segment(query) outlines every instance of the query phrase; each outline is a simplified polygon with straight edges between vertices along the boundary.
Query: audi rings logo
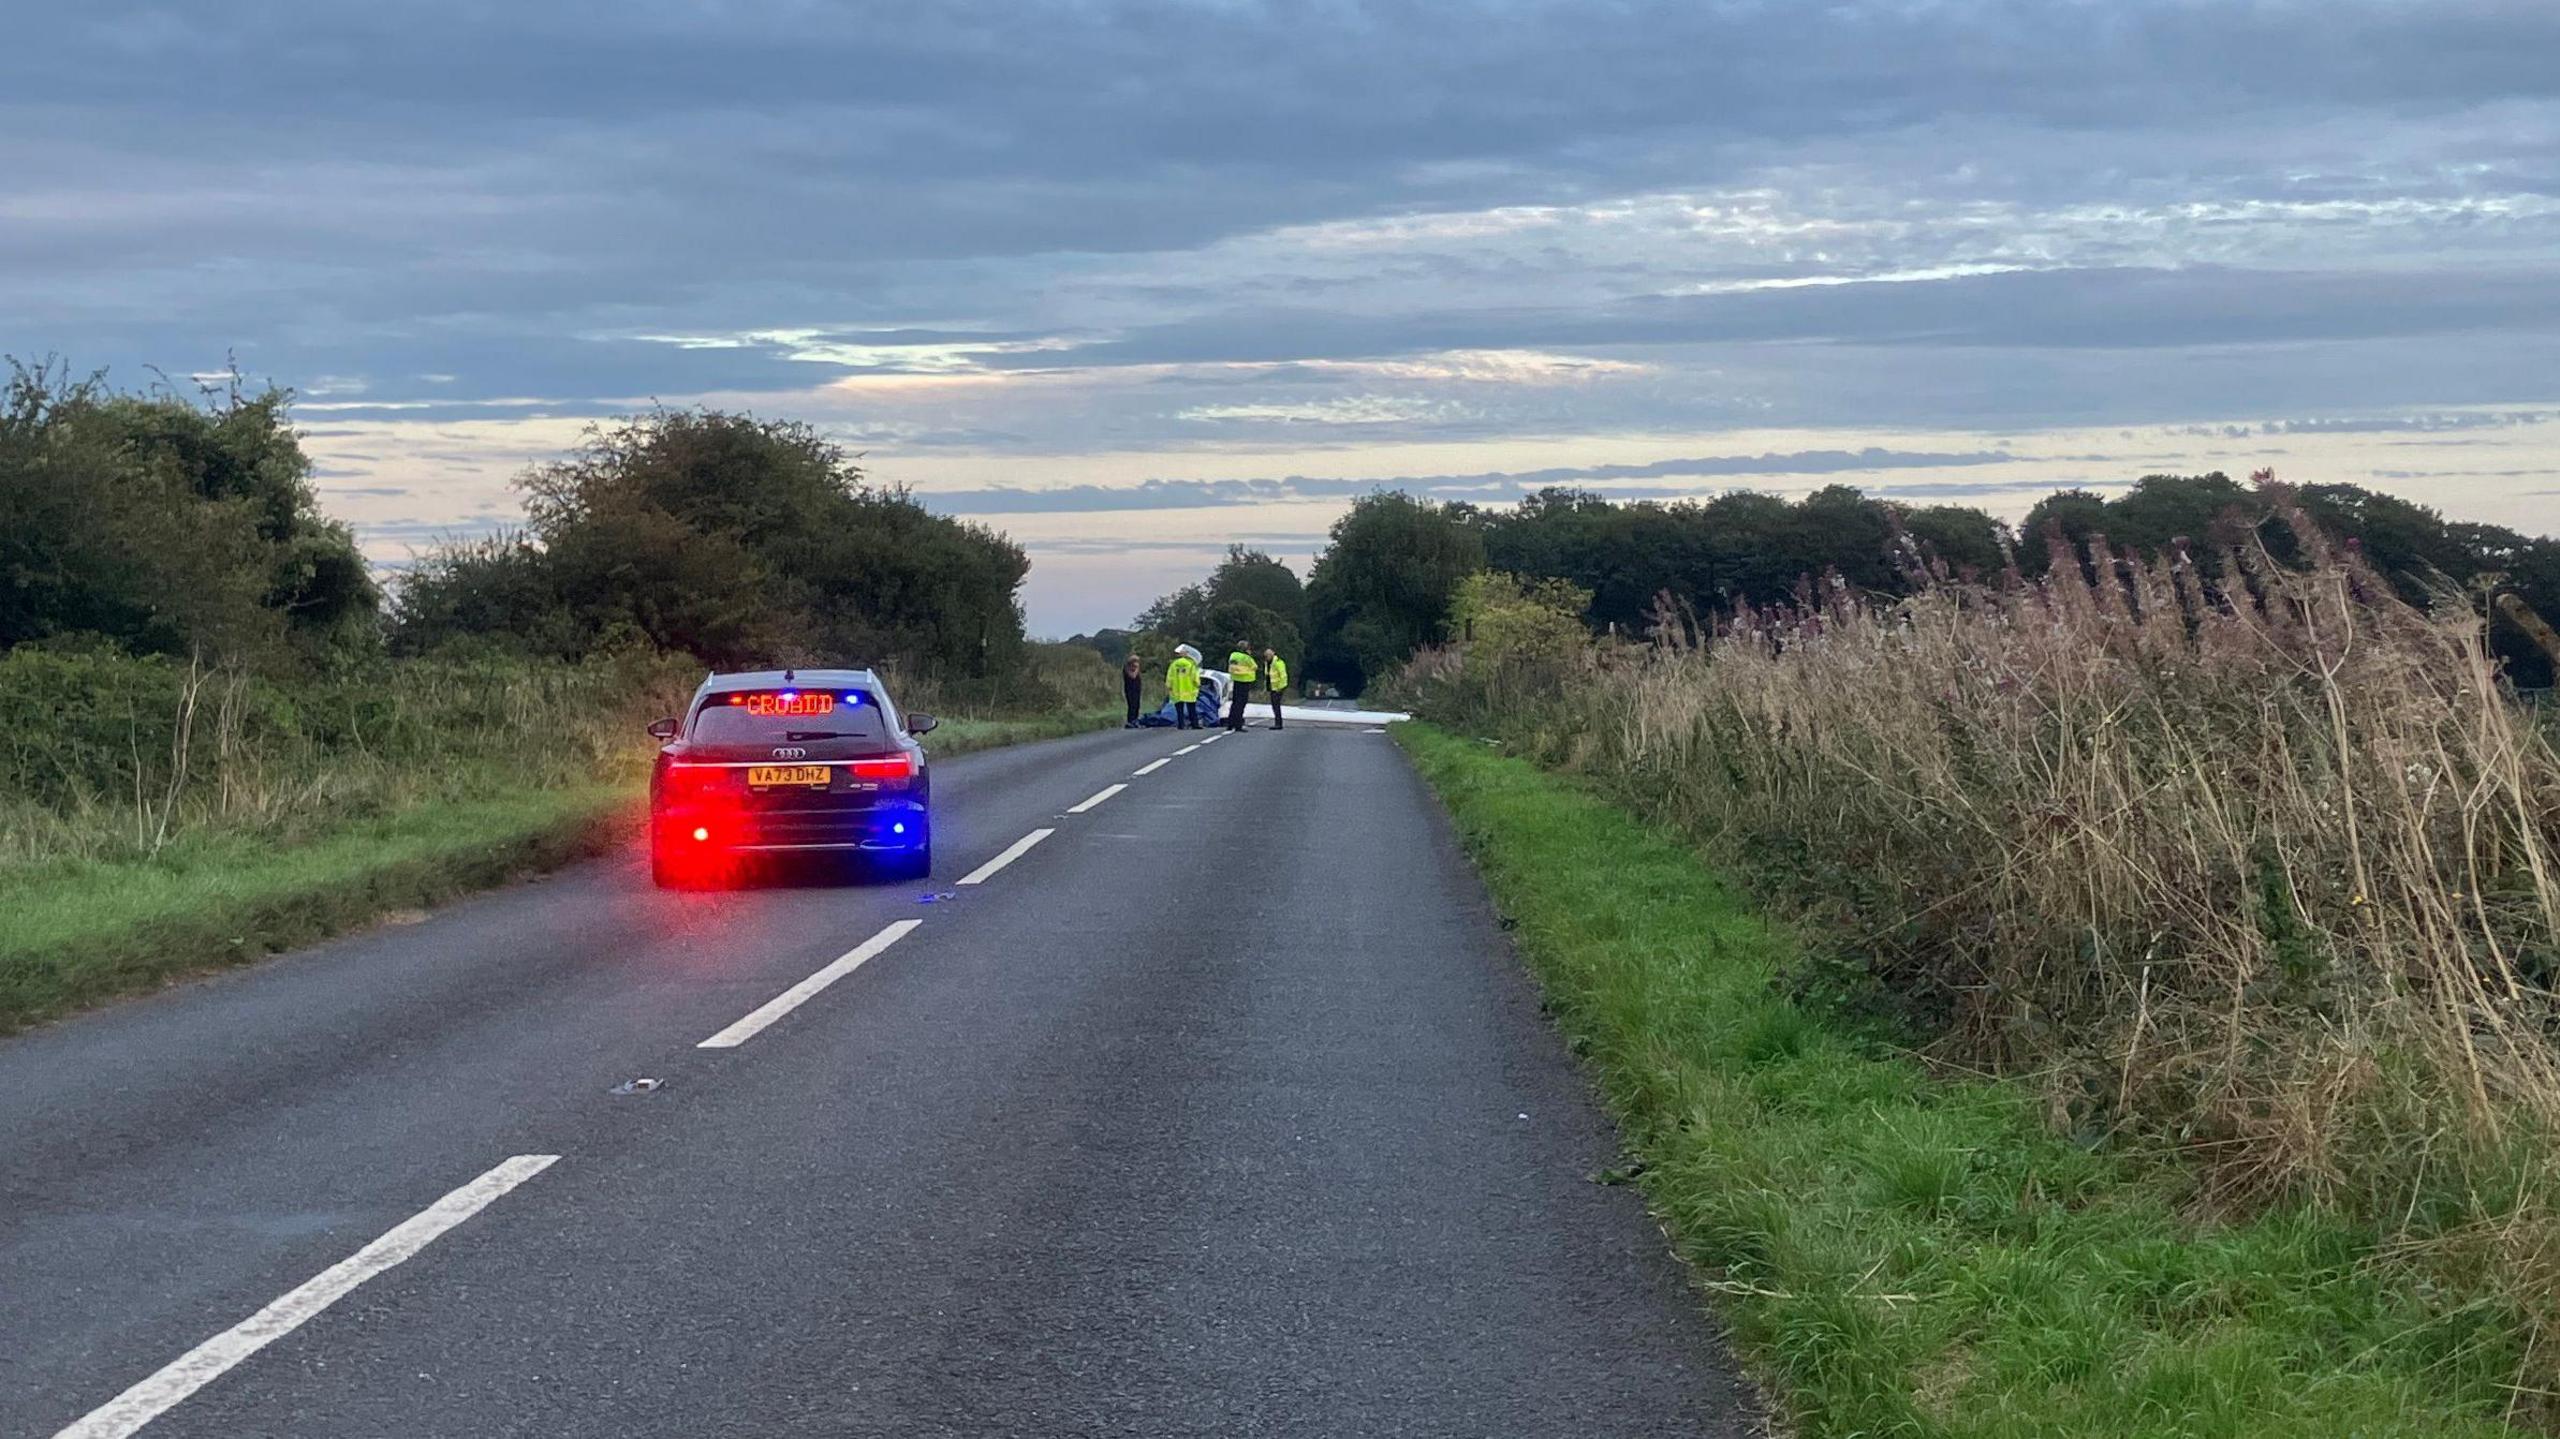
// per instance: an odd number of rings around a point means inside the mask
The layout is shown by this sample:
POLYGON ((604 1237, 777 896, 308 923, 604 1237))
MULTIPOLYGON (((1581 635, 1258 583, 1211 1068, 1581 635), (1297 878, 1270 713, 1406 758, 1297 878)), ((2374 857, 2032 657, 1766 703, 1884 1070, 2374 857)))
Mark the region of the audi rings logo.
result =
POLYGON ((795 760, 805 758, 807 754, 807 749, 798 747, 776 747, 771 752, 771 757, 780 760, 795 760))

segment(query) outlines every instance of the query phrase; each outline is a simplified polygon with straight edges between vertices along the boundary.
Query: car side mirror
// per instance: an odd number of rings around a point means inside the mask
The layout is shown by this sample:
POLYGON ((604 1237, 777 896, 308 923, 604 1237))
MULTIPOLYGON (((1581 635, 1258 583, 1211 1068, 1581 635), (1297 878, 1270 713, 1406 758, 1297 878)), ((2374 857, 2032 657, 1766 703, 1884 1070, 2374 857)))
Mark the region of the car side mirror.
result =
POLYGON ((906 729, 912 735, 922 735, 929 732, 938 726, 939 720, 930 714, 914 713, 906 717, 906 729))
POLYGON ((678 722, 672 718, 661 718, 650 723, 647 727, 647 733, 652 737, 661 741, 672 741, 678 733, 678 722))

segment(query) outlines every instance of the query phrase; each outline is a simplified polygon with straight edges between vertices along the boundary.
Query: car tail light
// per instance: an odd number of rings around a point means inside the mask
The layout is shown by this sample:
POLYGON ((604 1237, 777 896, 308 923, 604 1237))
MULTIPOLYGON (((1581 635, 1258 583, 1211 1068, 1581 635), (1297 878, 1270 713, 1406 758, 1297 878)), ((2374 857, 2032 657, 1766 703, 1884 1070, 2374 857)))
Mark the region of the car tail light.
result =
POLYGON ((725 791, 731 787, 731 775, 724 768, 716 766, 672 764, 665 769, 662 785, 663 793, 670 798, 681 798, 705 796, 725 791))
POLYGON ((859 779, 874 780, 911 778, 919 771, 918 757, 910 752, 894 756, 852 761, 847 767, 852 777, 859 779))

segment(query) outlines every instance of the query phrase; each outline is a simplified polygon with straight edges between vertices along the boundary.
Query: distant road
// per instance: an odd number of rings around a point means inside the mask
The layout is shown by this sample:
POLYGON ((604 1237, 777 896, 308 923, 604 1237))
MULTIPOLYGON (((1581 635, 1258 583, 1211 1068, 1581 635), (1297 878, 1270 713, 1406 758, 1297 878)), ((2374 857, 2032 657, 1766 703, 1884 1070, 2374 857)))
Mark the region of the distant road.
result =
POLYGON ((1739 1435, 1757 1430, 1695 1299, 1632 1191, 1592 1184, 1614 1146, 1427 792, 1388 739, 1361 726, 1292 725, 1199 744, 1200 734, 1116 731, 937 764, 939 878, 931 885, 660 894, 634 854, 458 904, 435 914, 0 1042, 0 1435, 181 1436, 1739 1435))

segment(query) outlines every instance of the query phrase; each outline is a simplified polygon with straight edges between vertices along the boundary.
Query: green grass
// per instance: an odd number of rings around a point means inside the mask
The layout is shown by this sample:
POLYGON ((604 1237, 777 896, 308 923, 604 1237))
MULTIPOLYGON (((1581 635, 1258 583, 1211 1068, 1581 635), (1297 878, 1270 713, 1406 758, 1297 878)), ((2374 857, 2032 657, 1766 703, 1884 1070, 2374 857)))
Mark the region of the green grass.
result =
POLYGON ((435 801, 400 813, 352 822, 301 844, 280 848, 255 835, 203 835, 175 843, 149 861, 75 863, 9 887, 10 925, 0 940, 0 1030, 59 1014, 194 971, 307 944, 402 910, 415 909, 600 852, 634 831, 634 794, 627 785, 533 791, 505 797, 435 801))
POLYGON ((1730 1322, 1743 1353, 1802 1435, 2039 1439, 2067 1435, 2253 1439, 2504 1435, 2520 1355, 2512 1315, 2429 1296, 2377 1259, 2374 1235, 2320 1211, 2293 1207, 2221 1224, 2192 1217, 2175 1164, 2092 1151, 2053 1135, 2024 1087, 1934 1079, 1914 1061, 1784 998, 1778 977, 1799 958, 1792 939, 1706 870, 1689 846, 1566 781, 1425 724, 1394 731, 1448 806, 1571 1045, 1588 1063, 1624 1133, 1637 1183, 1730 1322))
MULTIPOLYGON (((495 775, 439 775, 449 790, 387 814, 352 817, 287 845, 259 832, 190 832, 147 859, 65 860, 12 876, 0 889, 0 1033, 218 965, 250 960, 610 850, 636 836, 642 786, 626 782, 507 791, 495 775)), ((935 730, 929 746, 937 758, 1091 730, 1106 723, 1099 712, 1020 719, 951 719, 935 730)))
POLYGON ((946 757, 987 749, 1115 727, 1121 714, 1119 709, 1075 712, 1026 718, 975 719, 958 717, 943 720, 925 743, 935 757, 946 757))

